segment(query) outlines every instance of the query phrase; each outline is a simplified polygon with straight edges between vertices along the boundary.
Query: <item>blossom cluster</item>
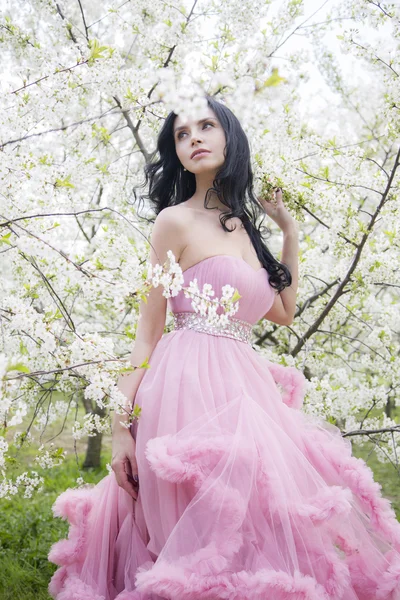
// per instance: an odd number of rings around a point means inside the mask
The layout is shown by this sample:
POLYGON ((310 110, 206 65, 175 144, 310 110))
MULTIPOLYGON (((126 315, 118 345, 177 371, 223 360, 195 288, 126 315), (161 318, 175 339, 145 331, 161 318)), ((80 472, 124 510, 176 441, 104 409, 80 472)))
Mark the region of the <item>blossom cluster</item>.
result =
POLYGON ((233 316, 239 310, 239 304, 238 300, 240 296, 239 292, 229 284, 224 285, 221 289, 222 294, 221 298, 215 297, 215 291, 210 283, 204 283, 201 291, 199 290, 197 278, 189 282, 189 286, 183 287, 184 278, 180 265, 176 262, 176 258, 171 250, 167 250, 167 255, 169 264, 167 268, 160 264, 149 265, 147 276, 153 287, 157 287, 161 284, 164 288, 162 294, 167 298, 176 296, 182 289, 185 297, 191 299, 191 305, 195 312, 205 316, 207 322, 216 326, 221 327, 227 324, 229 316, 233 316), (221 308, 224 312, 220 315, 217 310, 221 308))

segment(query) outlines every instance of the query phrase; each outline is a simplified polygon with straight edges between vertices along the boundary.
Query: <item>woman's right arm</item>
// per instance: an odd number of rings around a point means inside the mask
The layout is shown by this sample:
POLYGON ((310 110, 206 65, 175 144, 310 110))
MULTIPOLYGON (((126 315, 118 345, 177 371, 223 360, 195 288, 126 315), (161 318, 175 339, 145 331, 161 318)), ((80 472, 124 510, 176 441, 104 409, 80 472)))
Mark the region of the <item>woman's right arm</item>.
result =
MULTIPOLYGON (((135 499, 137 498, 137 489, 129 479, 128 475, 137 475, 138 471, 135 455, 136 444, 129 430, 120 423, 121 421, 126 423, 133 408, 135 396, 146 369, 136 369, 132 373, 121 375, 118 380, 117 387, 125 396, 124 414, 114 414, 112 432, 112 461, 111 465, 116 477, 117 483, 135 499)), ((150 359, 152 352, 163 334, 166 316, 167 300, 162 293, 164 289, 161 284, 156 288, 152 288, 147 297, 147 302, 141 301, 140 306, 134 346, 130 356, 130 361, 133 366, 137 366, 144 362, 146 358, 150 359)), ((159 213, 154 223, 151 236, 150 262, 153 266, 157 263, 162 264, 167 260, 167 251, 171 250, 178 261, 185 246, 184 234, 186 229, 182 214, 178 207, 168 207, 159 213)))

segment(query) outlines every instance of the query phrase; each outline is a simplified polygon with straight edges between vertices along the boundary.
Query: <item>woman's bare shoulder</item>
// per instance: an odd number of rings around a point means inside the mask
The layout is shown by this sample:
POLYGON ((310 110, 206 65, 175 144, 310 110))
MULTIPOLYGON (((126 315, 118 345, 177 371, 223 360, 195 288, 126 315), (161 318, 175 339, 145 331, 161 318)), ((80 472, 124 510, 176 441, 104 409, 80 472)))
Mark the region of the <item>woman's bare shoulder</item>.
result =
POLYGON ((174 205, 165 208, 158 214, 154 222, 153 229, 153 235, 158 232, 167 235, 185 234, 183 233, 188 230, 192 221, 195 217, 195 215, 191 209, 178 205, 174 205))
POLYGON ((190 211, 177 205, 164 208, 157 216, 154 222, 151 233, 151 239, 152 245, 157 256, 157 262, 166 260, 167 250, 172 250, 177 261, 186 247, 189 238, 190 224, 193 218, 190 211))

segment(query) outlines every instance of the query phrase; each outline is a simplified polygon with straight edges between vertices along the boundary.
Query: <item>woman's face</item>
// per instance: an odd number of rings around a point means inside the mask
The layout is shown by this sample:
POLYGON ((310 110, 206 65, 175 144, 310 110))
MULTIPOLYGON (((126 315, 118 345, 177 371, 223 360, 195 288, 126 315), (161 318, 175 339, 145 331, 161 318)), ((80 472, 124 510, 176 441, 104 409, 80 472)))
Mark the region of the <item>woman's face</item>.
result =
POLYGON ((195 174, 200 174, 208 172, 216 173, 225 161, 224 151, 226 144, 225 133, 213 110, 209 106, 200 120, 183 119, 178 115, 175 120, 173 128, 175 145, 177 155, 183 166, 189 171, 195 174), (203 149, 209 152, 192 157, 193 151, 203 149))

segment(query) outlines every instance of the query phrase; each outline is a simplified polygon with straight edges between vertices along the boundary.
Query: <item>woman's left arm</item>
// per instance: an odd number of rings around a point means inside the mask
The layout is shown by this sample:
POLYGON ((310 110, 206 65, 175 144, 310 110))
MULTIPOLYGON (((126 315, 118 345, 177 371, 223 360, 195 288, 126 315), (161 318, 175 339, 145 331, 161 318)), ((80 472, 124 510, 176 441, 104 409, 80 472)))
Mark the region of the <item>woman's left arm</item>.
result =
POLYGON ((290 214, 283 203, 282 196, 282 190, 278 187, 275 195, 275 199, 271 201, 261 198, 259 200, 267 215, 279 226, 283 233, 283 245, 280 263, 284 263, 289 269, 292 277, 291 285, 280 292, 276 298, 274 304, 264 317, 279 324, 290 325, 293 321, 296 309, 296 298, 298 286, 298 264, 299 244, 298 223, 290 214))
POLYGON ((298 285, 298 268, 299 238, 297 223, 288 228, 283 229, 283 245, 281 258, 281 262, 285 264, 289 269, 291 274, 292 280, 291 285, 280 292, 280 296, 286 313, 289 317, 290 324, 293 321, 296 309, 296 300, 298 285))

